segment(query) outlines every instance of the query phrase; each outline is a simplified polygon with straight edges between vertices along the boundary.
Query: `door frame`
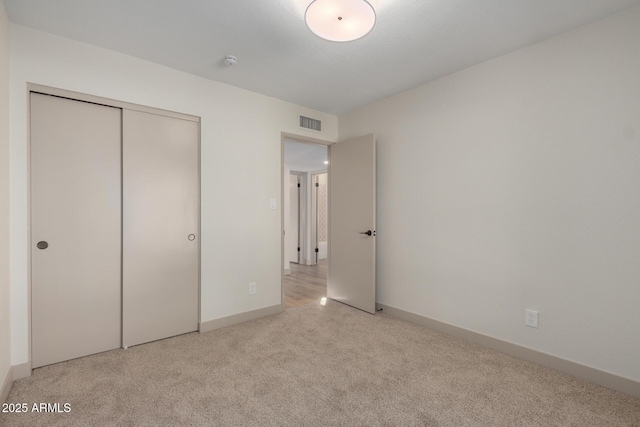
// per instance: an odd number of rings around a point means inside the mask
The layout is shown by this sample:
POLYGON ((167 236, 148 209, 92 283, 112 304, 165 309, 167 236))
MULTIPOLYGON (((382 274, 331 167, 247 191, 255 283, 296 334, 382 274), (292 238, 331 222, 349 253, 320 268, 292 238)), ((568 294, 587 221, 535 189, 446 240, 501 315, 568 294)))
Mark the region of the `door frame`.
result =
MULTIPOLYGON (((285 176, 284 170, 285 160, 285 140, 292 140, 297 142, 323 146, 328 147, 336 143, 335 141, 329 141, 291 133, 281 132, 281 138, 280 185, 280 201, 281 223, 281 229, 280 233, 281 239, 281 255, 280 260, 281 282, 281 311, 285 310, 284 280, 285 276, 285 270, 284 266, 285 252, 284 250, 285 246, 284 200, 285 180, 289 178, 285 176)), ((330 178, 330 164, 326 171, 327 173, 328 181, 330 178)), ((328 252, 327 256, 329 260, 328 267, 328 273, 330 269, 330 255, 328 252)), ((326 196, 329 197, 329 192, 326 196)))
MULTIPOLYGON (((290 175, 298 176, 300 187, 298 198, 298 241, 301 248, 298 259, 298 264, 306 264, 307 259, 305 250, 306 244, 306 232, 307 220, 306 222, 307 208, 306 200, 307 194, 307 173, 291 170, 290 175)), ((291 217, 288 221, 291 222, 291 217)))
MULTIPOLYGON (((310 173, 311 179, 311 205, 310 209, 311 217, 310 225, 311 233, 311 245, 317 247, 318 240, 317 236, 318 222, 317 218, 318 214, 318 204, 314 196, 318 194, 318 189, 314 186, 316 177, 323 174, 327 174, 327 208, 328 206, 328 193, 329 189, 328 182, 328 169, 321 171, 310 173)), ((314 250, 315 255, 315 259, 311 259, 309 265, 317 265, 320 259, 318 254, 314 250)), ((327 245, 327 260, 328 258, 328 243, 327 245)))
POLYGON ((32 288, 32 273, 31 244, 32 240, 31 229, 31 200, 32 196, 31 191, 31 109, 30 94, 33 92, 75 100, 118 108, 149 113, 196 122, 198 126, 198 160, 197 205, 198 221, 197 219, 199 237, 198 242, 198 311, 197 315, 198 321, 198 329, 200 333, 202 320, 201 315, 202 298, 201 293, 201 244, 202 240, 201 207, 201 117, 137 104, 136 104, 59 88, 32 83, 27 83, 25 94, 27 98, 27 205, 28 224, 27 241, 28 246, 27 255, 27 332, 29 375, 32 369, 32 302, 31 298, 32 288))

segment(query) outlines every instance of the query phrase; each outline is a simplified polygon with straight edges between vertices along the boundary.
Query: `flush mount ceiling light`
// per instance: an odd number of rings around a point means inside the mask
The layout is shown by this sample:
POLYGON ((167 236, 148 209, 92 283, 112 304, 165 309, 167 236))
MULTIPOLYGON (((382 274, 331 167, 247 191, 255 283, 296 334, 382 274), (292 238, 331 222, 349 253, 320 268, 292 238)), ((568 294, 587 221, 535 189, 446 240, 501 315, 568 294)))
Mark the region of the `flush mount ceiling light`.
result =
POLYGON ((308 27, 313 33, 322 38, 330 41, 341 42, 346 42, 356 40, 368 34, 374 26, 376 21, 376 15, 373 7, 367 0, 314 0, 308 7, 305 14, 305 21, 308 27))

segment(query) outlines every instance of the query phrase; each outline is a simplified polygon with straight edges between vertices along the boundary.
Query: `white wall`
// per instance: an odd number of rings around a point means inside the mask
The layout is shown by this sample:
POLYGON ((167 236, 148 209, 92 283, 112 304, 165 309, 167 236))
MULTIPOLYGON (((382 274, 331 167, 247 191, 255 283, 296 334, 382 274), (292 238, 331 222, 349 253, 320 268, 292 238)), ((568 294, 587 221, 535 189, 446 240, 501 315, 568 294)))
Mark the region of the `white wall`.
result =
POLYGON ((1 387, 9 371, 11 363, 10 350, 10 305, 9 242, 9 129, 9 24, 3 1, 0 0, 0 387, 1 387))
POLYGON ((28 360, 28 303, 27 116, 27 82, 41 84, 196 115, 202 118, 201 136, 202 192, 202 289, 201 320, 206 321, 281 303, 281 211, 269 209, 269 198, 276 197, 280 203, 281 188, 281 132, 305 134, 298 126, 298 114, 310 115, 324 121, 324 139, 337 140, 337 117, 194 76, 127 56, 12 24, 11 29, 11 252, 12 362, 18 364, 28 360), (257 295, 248 296, 249 282, 257 282, 257 295))
POLYGON ((378 302, 640 381, 640 123, 640 7, 457 73, 339 117, 340 140, 375 132, 378 145, 378 236, 377 244, 378 302), (540 310, 540 329, 524 327, 525 307, 540 310))

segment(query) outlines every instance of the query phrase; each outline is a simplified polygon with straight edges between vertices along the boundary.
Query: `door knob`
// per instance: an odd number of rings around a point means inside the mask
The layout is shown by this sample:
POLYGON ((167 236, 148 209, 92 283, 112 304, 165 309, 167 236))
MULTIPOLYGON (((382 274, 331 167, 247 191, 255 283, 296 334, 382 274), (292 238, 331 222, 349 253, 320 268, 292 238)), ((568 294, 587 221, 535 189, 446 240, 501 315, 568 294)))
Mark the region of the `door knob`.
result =
POLYGON ((369 236, 371 236, 373 234, 371 230, 367 230, 366 232, 361 232, 358 234, 363 234, 369 236))
POLYGON ((197 237, 193 234, 189 234, 188 236, 188 240, 191 241, 195 240, 195 237, 197 237))
POLYGON ((45 241, 41 241, 36 244, 37 248, 43 250, 47 248, 48 248, 48 243, 45 241))

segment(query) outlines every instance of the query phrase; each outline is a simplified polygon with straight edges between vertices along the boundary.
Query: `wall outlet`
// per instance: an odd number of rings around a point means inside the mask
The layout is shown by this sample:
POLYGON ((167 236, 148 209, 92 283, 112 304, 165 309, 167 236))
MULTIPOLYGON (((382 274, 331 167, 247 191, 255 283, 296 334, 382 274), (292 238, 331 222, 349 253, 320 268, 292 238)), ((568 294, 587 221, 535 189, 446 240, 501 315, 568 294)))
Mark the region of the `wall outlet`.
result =
POLYGON ((255 295, 256 293, 256 284, 257 283, 253 282, 249 284, 249 295, 255 295))
POLYGON ((275 210, 277 209, 277 199, 275 198, 271 198, 270 201, 270 209, 275 210))
POLYGON ((525 309, 525 325, 530 327, 537 328, 538 328, 538 318, 539 312, 534 310, 529 309, 525 309))

